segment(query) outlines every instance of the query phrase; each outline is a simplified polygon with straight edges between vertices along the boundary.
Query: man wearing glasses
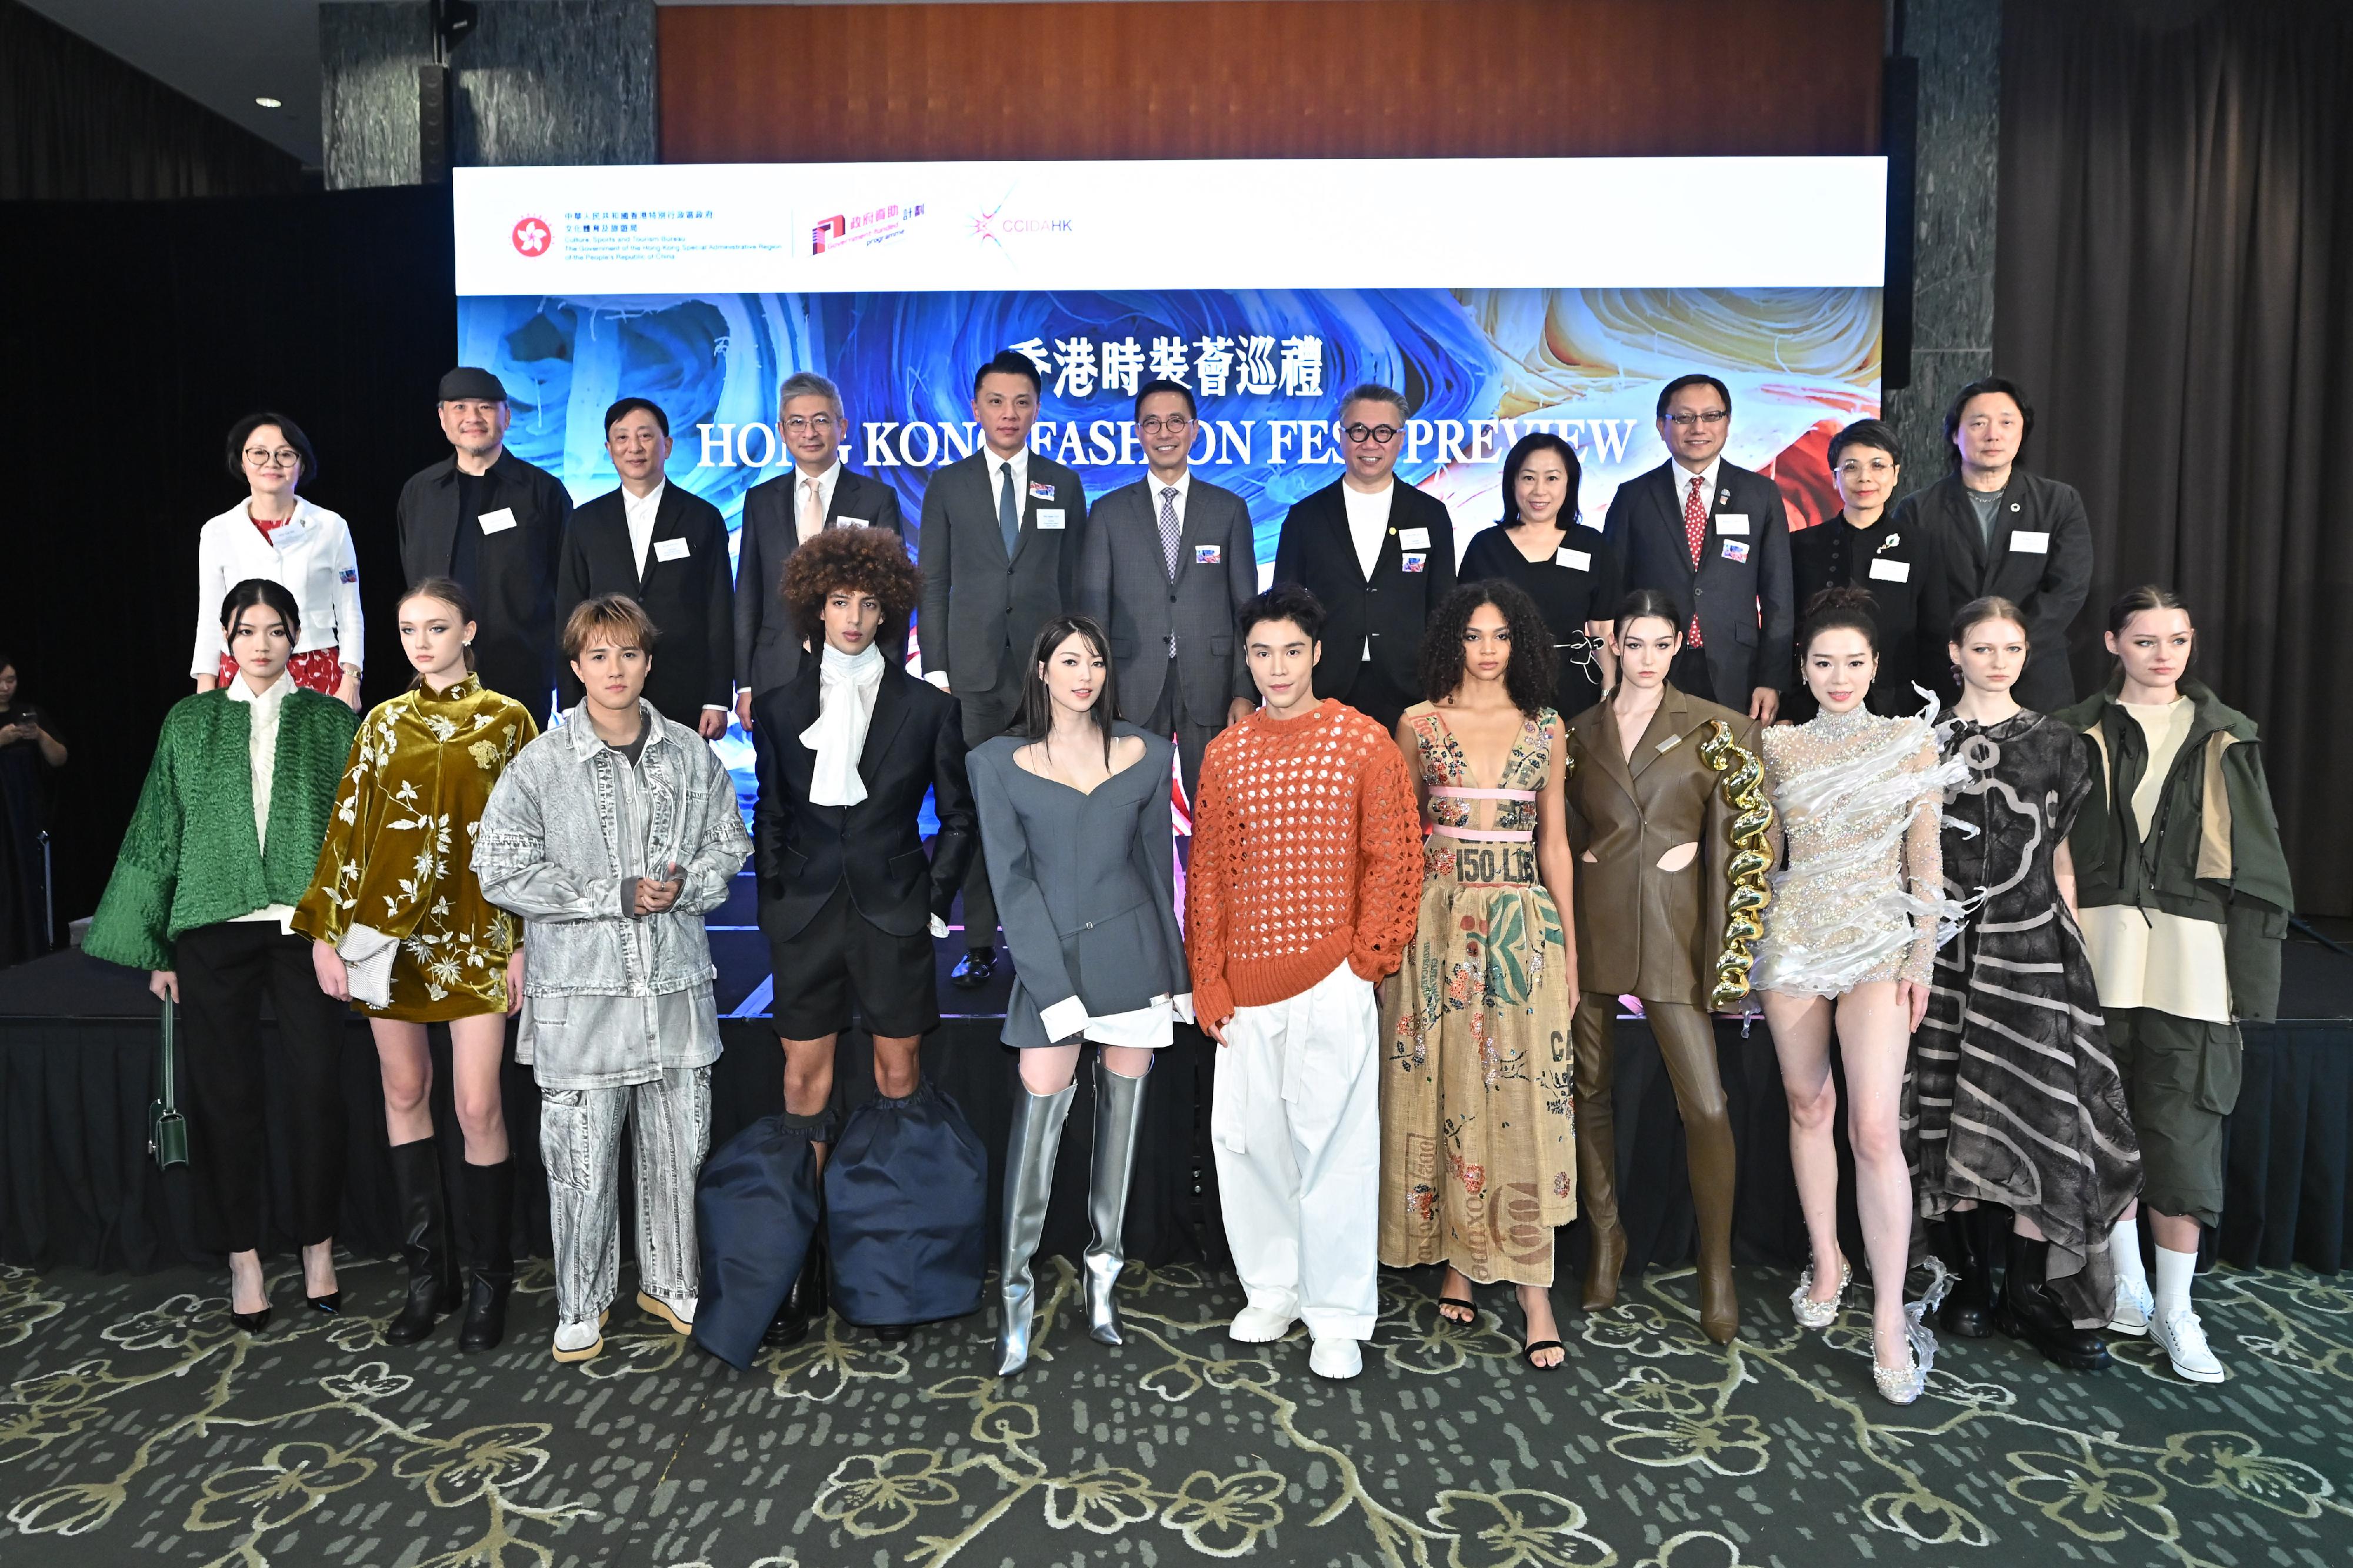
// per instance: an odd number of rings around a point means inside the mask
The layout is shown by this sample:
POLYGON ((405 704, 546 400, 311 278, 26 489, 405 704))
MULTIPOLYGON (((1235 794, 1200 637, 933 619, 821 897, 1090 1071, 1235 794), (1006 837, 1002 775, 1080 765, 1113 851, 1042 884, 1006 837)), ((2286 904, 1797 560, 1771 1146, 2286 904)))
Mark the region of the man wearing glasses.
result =
POLYGON ((1078 563, 1077 607, 1106 626, 1117 670, 1120 716, 1153 734, 1175 736, 1187 800, 1194 800, 1205 746, 1225 727, 1248 717, 1256 708, 1255 689, 1236 629, 1236 616, 1258 591, 1250 517, 1240 495, 1189 475, 1189 453, 1198 427, 1194 396, 1179 382, 1155 379, 1141 387, 1134 403, 1135 424, 1149 465, 1146 477, 1103 496, 1093 508, 1078 563))
POLYGON ((1335 697, 1393 731, 1405 708, 1420 700, 1419 660, 1421 635, 1434 605, 1455 586, 1457 562, 1450 515, 1441 501, 1393 478, 1409 412, 1400 393, 1368 383, 1353 389, 1342 402, 1337 430, 1345 466, 1340 480, 1299 500, 1287 514, 1279 538, 1274 581, 1305 586, 1325 608, 1324 657, 1314 670, 1314 695, 1335 697))
MULTIPOLYGON (((1919 713, 1926 700, 1913 687, 1943 687, 1950 606, 1942 536, 1933 526, 1906 527, 1891 518, 1890 504, 1900 479, 1897 437, 1892 428, 1875 418, 1850 423, 1831 439, 1827 458, 1842 503, 1841 510, 1817 526, 1798 530, 1789 537, 1794 605, 1804 606, 1815 594, 1831 587, 1859 587, 1871 594, 1878 637, 1878 671, 1866 700, 1870 710, 1890 718, 1919 713)), ((1816 706, 1801 681, 1792 689, 1783 716, 1799 721, 1812 716, 1816 706)))
POLYGON ((1788 531, 1779 489, 1772 479, 1723 460, 1732 404, 1727 387, 1712 376, 1690 374, 1667 383, 1657 403, 1657 432, 1670 451, 1670 461, 1620 486, 1609 508, 1603 533, 1623 560, 1625 589, 1658 589, 1674 600, 1685 618, 1684 648, 1675 656, 1668 679, 1678 691, 1745 711, 1760 724, 1773 721, 1791 675, 1794 616, 1788 531))
MULTIPOLYGON (((904 538, 900 501, 891 486, 849 471, 840 458, 846 427, 839 389, 823 375, 798 371, 780 386, 778 429, 792 466, 784 475, 752 487, 744 496, 733 605, 735 709, 739 723, 750 731, 755 697, 792 682, 813 653, 804 647, 803 633, 793 627, 778 593, 786 563, 797 546, 828 528, 874 528, 904 538)), ((885 655, 901 667, 906 658, 902 630, 885 642, 885 655)))

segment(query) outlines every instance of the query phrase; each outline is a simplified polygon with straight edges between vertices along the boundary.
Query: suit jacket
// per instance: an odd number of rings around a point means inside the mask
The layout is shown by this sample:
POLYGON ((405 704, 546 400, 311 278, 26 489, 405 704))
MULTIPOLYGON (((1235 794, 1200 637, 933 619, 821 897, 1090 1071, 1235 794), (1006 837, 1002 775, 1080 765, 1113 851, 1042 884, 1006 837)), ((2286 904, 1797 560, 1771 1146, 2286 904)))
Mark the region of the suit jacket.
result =
POLYGON ((919 563, 924 578, 919 638, 923 671, 944 673, 955 689, 968 696, 985 693, 997 684, 1008 651, 1017 668, 1042 625, 1074 605, 1076 568, 1087 524, 1087 503, 1082 483, 1074 472, 1032 450, 1026 462, 1029 493, 1023 499, 1018 542, 1008 560, 985 455, 979 451, 934 471, 924 492, 919 537, 919 563), (1060 527, 1041 527, 1040 518, 1060 511, 1060 527))
POLYGON ((2021 705, 2049 714, 2073 702, 2075 688, 2069 662, 2067 633, 2087 595, 2094 560, 2087 516, 2078 491, 2067 484, 2015 468, 1998 505, 1989 546, 1957 471, 1905 499, 1895 507, 1895 526, 1906 530, 1932 530, 1940 534, 1954 611, 1976 598, 1995 594, 2014 601, 2026 616, 2031 653, 2012 693, 2021 705), (2021 534, 2031 543, 2039 533, 2043 549, 2021 548, 2021 534))
POLYGON ((1718 786, 1719 776, 1698 753, 1711 721, 1727 723, 1737 744, 1755 754, 1759 745, 1757 728, 1746 715, 1686 695, 1670 685, 1629 762, 1606 702, 1585 710, 1568 724, 1567 752, 1571 763, 1565 792, 1569 838, 1576 859, 1574 915, 1580 991, 1705 1007, 1728 919, 1731 810, 1718 786), (1700 850, 1677 872, 1661 870, 1658 861, 1676 847, 1696 841, 1700 850))
MULTIPOLYGON (((814 657, 803 647, 803 633, 794 626, 781 598, 782 574, 798 543, 796 469, 747 489, 742 508, 733 615, 734 685, 757 695, 790 682, 814 657)), ((827 528, 860 525, 904 535, 899 497, 891 486, 844 468, 837 478, 824 522, 827 528)), ((899 668, 905 663, 906 630, 902 626, 883 642, 885 655, 899 668)))
MULTIPOLYGON (((558 626, 587 597, 610 593, 626 594, 639 603, 659 633, 643 696, 669 721, 694 729, 705 706, 730 707, 733 669, 733 590, 726 527, 716 507, 670 481, 660 499, 641 577, 629 536, 621 489, 596 498, 575 510, 560 563, 555 610, 558 626), (673 555, 682 543, 685 555, 663 559, 665 544, 673 555)), ((567 665, 561 672, 559 687, 565 707, 576 705, 585 694, 567 665)))
MULTIPOLYGON (((559 666, 555 614, 556 583, 573 503, 560 479, 504 450, 483 478, 480 515, 511 510, 516 526, 480 536, 475 592, 478 628, 474 649, 481 685, 522 703, 538 722, 546 719, 559 666)), ((396 508, 396 529, 405 580, 407 584, 452 572, 460 507, 454 456, 413 476, 404 486, 396 508)))
POLYGON ((965 748, 956 700, 892 666, 882 676, 859 764, 868 798, 850 807, 816 805, 808 800, 816 755, 799 738, 819 714, 821 660, 811 660, 792 682, 754 698, 757 790, 754 838, 762 926, 773 941, 797 936, 846 881, 851 903, 867 921, 892 936, 923 935, 933 914, 946 915, 977 845, 975 808, 967 780, 965 748), (918 817, 926 790, 934 795, 941 827, 926 863, 918 817))
POLYGON ((1794 619, 1788 525, 1781 493, 1772 479, 1726 462, 1721 463, 1698 567, 1693 565, 1683 521, 1683 496, 1688 479, 1671 460, 1620 485, 1608 510, 1603 531, 1622 562, 1625 589, 1661 589, 1676 602, 1687 627, 1695 604, 1707 669, 1715 693, 1746 706, 1750 692, 1758 686, 1784 691, 1791 684, 1794 619), (1745 531, 1726 531, 1728 519, 1745 519, 1745 531))
POLYGON ((1349 701, 1369 639, 1371 660, 1409 699, 1421 696, 1419 660, 1421 633, 1437 604, 1455 586, 1457 561, 1450 514, 1441 501, 1400 479, 1392 486, 1390 520, 1369 580, 1361 573, 1339 480, 1302 499, 1289 510, 1280 533, 1273 581, 1300 584, 1315 595, 1326 612, 1324 656, 1314 671, 1314 694, 1349 701), (1408 552, 1400 543, 1400 533, 1415 528, 1428 531, 1427 549, 1408 552), (1407 554, 1422 555, 1418 570, 1407 571, 1407 554))
MULTIPOLYGON (((1814 595, 1829 587, 1857 586, 1871 594, 1879 649, 1878 675, 1866 701, 1872 711, 1890 717, 1916 715, 1924 705, 1913 685, 1949 695, 1947 647, 1951 609, 1942 531, 1933 527, 1900 525, 1892 509, 1869 529, 1857 530, 1841 515, 1789 535, 1794 604, 1801 615, 1814 595)), ((1818 710, 1799 673, 1783 716, 1801 722, 1818 710)))
POLYGON ((1235 493, 1194 476, 1188 484, 1175 581, 1167 576, 1160 535, 1157 489, 1149 477, 1104 495, 1094 505, 1079 558, 1075 608, 1105 625, 1118 674, 1120 717, 1136 725, 1149 723, 1167 679, 1168 640, 1173 632, 1186 713, 1196 722, 1220 725, 1232 700, 1257 698, 1236 627, 1238 612, 1258 590, 1251 522, 1246 503, 1235 493))

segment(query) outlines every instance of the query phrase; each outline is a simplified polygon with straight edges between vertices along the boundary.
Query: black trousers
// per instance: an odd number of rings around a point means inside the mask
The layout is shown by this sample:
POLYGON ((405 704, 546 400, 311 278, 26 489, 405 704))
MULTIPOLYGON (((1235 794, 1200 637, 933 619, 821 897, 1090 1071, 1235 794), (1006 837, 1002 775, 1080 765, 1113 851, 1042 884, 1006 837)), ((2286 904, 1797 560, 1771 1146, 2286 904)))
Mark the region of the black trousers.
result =
POLYGON ((1204 717, 1192 714, 1183 695, 1177 663, 1174 658, 1168 661, 1165 681, 1154 710, 1142 727, 1156 735, 1173 737, 1177 748, 1180 774, 1188 808, 1197 801, 1199 775, 1207 744, 1226 727, 1226 711, 1223 706, 1213 715, 1204 717))
MULTIPOLYGON (((1009 731, 1019 721, 1026 654, 1008 651, 994 689, 971 692, 958 691, 963 730, 969 749, 1009 731)), ((969 949, 995 946, 999 919, 988 877, 985 854, 976 844, 962 889, 965 947, 969 949)))
MULTIPOLYGON (((1342 700, 1381 724, 1384 729, 1394 731, 1405 709, 1422 699, 1419 694, 1401 689, 1380 666, 1370 660, 1360 660, 1356 673, 1342 700)), ((1327 647, 1325 651, 1327 661, 1333 651, 1327 647)))
POLYGON ((318 989, 309 941, 284 933, 273 921, 216 923, 182 933, 174 947, 180 990, 181 1106, 187 1119, 196 1240, 208 1252, 256 1250, 260 1243, 266 1150, 274 1142, 290 1156, 291 1226, 301 1246, 331 1237, 341 1208, 346 1149, 345 1115, 338 1068, 347 1008, 318 989), (278 1024, 266 1052, 259 1023, 266 991, 278 1024), (264 1133, 273 1100, 280 1114, 264 1133))

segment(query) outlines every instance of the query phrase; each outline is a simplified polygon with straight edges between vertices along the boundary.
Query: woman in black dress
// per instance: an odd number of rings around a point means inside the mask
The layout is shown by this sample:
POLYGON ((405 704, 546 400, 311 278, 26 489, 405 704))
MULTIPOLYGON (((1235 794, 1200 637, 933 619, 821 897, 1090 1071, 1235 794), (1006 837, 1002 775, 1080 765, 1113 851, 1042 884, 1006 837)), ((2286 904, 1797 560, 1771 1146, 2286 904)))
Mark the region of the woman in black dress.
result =
POLYGON ((1538 432, 1520 438, 1506 457, 1503 478, 1504 514, 1499 524, 1474 534, 1460 563, 1459 582, 1505 580, 1523 589, 1535 601, 1553 640, 1557 667, 1553 699, 1557 713, 1572 717, 1599 703, 1609 678, 1607 651, 1610 609, 1620 596, 1619 556, 1597 529, 1577 527, 1581 466, 1573 447, 1558 436, 1538 432))
POLYGON ((66 764, 67 752, 46 712, 20 699, 20 677, 12 657, 0 651, 0 966, 25 961, 47 952, 49 946, 49 898, 41 841, 52 803, 53 774, 66 764))
POLYGON ((1944 1309, 1942 1327, 1961 1337, 1984 1338, 1995 1324, 2060 1364, 2089 1372, 2110 1364, 2100 1330, 2109 1321, 2116 1285, 2106 1238, 2140 1188, 2142 1163, 2117 1070, 2107 1048, 2094 971, 2077 919, 2067 832, 2094 784, 2084 739, 2064 722, 2021 708, 2009 693, 2029 653, 2021 612, 2006 599, 1979 598, 1953 620, 1949 655, 1963 675, 1963 697, 1936 725, 1942 755, 1967 761, 1969 778, 1947 793, 1941 841, 1947 893, 1971 906, 1961 933, 1936 955, 1931 1005, 1915 1038, 1901 1120, 1918 1212, 1936 1231, 1960 1278, 1944 1309), (1988 1269, 1998 1234, 2006 1247, 2008 1273, 2000 1302, 1991 1301, 1988 1269))
MULTIPOLYGON (((1899 718, 1919 713, 1926 700, 1914 688, 1941 686, 1950 605, 1943 549, 1934 529, 1894 526, 1888 510, 1902 473, 1896 435, 1877 418, 1846 425, 1831 440, 1827 458, 1842 503, 1841 510, 1819 525, 1792 531, 1789 542, 1793 602, 1802 606, 1825 589, 1854 587, 1870 595, 1880 662, 1865 704, 1873 714, 1899 718)), ((1783 716, 1801 723, 1817 710, 1809 692, 1791 691, 1783 716)))

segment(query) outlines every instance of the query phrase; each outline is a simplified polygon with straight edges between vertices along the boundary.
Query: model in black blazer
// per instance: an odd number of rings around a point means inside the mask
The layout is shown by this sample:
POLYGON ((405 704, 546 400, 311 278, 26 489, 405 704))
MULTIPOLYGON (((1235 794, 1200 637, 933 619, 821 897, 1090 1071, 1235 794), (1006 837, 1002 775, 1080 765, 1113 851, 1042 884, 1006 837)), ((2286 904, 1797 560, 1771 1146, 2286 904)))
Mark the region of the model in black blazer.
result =
MULTIPOLYGON (((789 468, 781 476, 752 487, 744 495, 740 523, 733 616, 733 680, 738 689, 755 697, 791 681, 812 658, 779 597, 783 572, 797 544, 797 468, 789 468)), ((882 529, 904 536, 902 509, 893 488, 842 468, 836 479, 823 525, 827 528, 860 526, 882 529)), ((905 665, 906 637, 903 626, 881 646, 896 668, 905 665)))
MULTIPOLYGON (((555 613, 559 627, 582 600, 604 594, 623 594, 638 601, 659 634, 644 694, 665 718, 699 730, 706 707, 724 711, 731 706, 733 668, 733 586, 725 523, 716 507, 670 481, 661 494, 641 576, 629 536, 621 489, 585 502, 574 514, 559 570, 555 613)), ((566 707, 577 704, 585 694, 567 665, 560 675, 559 689, 566 707)))
POLYGON ((1009 725, 1018 709, 1024 663, 1039 627, 1075 606, 1076 569, 1087 523, 1087 498, 1079 475, 1033 450, 1025 460, 1029 493, 1022 498, 1017 545, 1008 559, 998 518, 986 447, 934 471, 923 492, 918 560, 924 578, 918 636, 924 674, 943 673, 965 707, 969 741, 977 745, 1009 725))
POLYGON ((1978 596, 1999 595, 2017 603, 2026 618, 2031 648, 2026 666, 2013 687, 2014 699, 2024 707, 2050 714, 2074 702, 2076 690, 2069 661, 2068 630, 2087 596, 2094 560, 2087 515, 2078 491, 2064 483, 2014 468, 1999 502, 1989 542, 1957 472, 1904 499, 1894 509, 1897 528, 1938 532, 1946 558, 1950 600, 1955 611, 1978 596))
MULTIPOLYGON (((558 478, 504 450, 481 478, 480 508, 465 526, 479 528, 480 518, 511 511, 514 526, 480 534, 475 581, 466 584, 476 599, 475 665, 483 686, 522 703, 538 721, 545 721, 559 667, 555 595, 563 545, 572 511, 570 495, 558 478)), ((396 530, 406 584, 452 574, 461 508, 455 457, 412 475, 404 486, 396 510, 396 530)))
POLYGON ((1603 532, 1621 561, 1625 589, 1660 589, 1675 601, 1688 626, 1695 605, 1713 700, 1737 711, 1748 711, 1756 689, 1786 691, 1793 680, 1792 641, 1795 620, 1786 512, 1778 485, 1765 476, 1720 460, 1698 567, 1694 567, 1685 530, 1683 496, 1690 476, 1671 460, 1620 485, 1608 508, 1603 532))
POLYGON ((1363 574, 1349 529, 1341 479, 1305 497, 1289 510, 1279 536, 1273 581, 1298 584, 1315 595, 1326 612, 1322 657, 1314 672, 1314 695, 1336 698, 1393 730, 1405 708, 1422 699, 1418 664, 1421 635, 1435 606, 1455 585, 1457 562, 1451 516, 1441 501, 1399 479, 1393 479, 1388 522, 1370 580, 1363 574), (1408 550, 1402 541, 1426 530, 1427 546, 1408 550))
POLYGON ((815 805, 808 800, 816 755, 800 738, 819 714, 821 662, 812 659, 792 682, 756 697, 754 732, 758 787, 754 833, 760 921, 770 942, 797 936, 846 880, 852 907, 884 933, 903 937, 926 933, 933 915, 946 916, 977 846, 976 810, 967 780, 965 746, 955 700, 892 665, 881 678, 858 766, 868 798, 849 807, 815 805), (927 862, 920 835, 919 814, 927 790, 934 797, 941 827, 927 862))
MULTIPOLYGON (((1871 711, 1891 718, 1919 714, 1926 700, 1914 690, 1915 685, 1949 697, 1947 651, 1951 609, 1943 541, 1937 529, 1902 525, 1890 508, 1868 527, 1858 528, 1841 512, 1822 523, 1793 531, 1789 543, 1795 604, 1801 616, 1815 594, 1831 587, 1858 587, 1871 594, 1878 646, 1878 674, 1865 701, 1871 711)), ((1811 716, 1818 709, 1801 679, 1793 682, 1781 716, 1799 722, 1811 716)))

